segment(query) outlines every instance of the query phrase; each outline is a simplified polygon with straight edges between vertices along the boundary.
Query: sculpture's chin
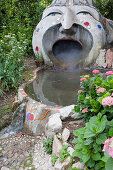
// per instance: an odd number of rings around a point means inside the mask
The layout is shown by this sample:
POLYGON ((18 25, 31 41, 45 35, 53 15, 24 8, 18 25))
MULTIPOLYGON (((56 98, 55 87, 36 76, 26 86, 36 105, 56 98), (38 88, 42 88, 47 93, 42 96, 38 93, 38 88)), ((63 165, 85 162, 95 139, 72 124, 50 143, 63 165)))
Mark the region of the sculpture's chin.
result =
POLYGON ((65 30, 61 32, 60 30, 62 30, 61 28, 61 24, 60 24, 52 27, 47 30, 44 35, 42 41, 45 53, 49 56, 50 60, 54 63, 53 64, 60 66, 63 66, 76 65, 82 62, 84 62, 85 59, 88 55, 93 45, 93 39, 91 34, 88 30, 83 27, 79 25, 74 24, 72 28, 72 31, 68 30, 65 30))

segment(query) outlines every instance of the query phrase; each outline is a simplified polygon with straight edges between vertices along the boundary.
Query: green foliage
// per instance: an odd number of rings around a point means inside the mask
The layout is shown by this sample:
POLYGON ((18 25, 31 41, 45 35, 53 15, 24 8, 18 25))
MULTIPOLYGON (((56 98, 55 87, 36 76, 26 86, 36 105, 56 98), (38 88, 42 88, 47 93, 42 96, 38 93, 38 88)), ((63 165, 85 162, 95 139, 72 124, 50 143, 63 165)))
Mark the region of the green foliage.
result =
POLYGON ((68 156, 70 156, 69 152, 67 151, 68 145, 63 145, 63 146, 60 150, 59 152, 62 154, 59 159, 60 162, 64 161, 68 156))
POLYGON ((57 154, 53 154, 51 158, 52 165, 53 164, 57 161, 59 157, 57 156, 55 155, 57 154))
MULTIPOLYGON (((50 4, 52 0, 39 0, 41 1, 29 0, 1 0, 0 3, 0 28, 1 26, 0 33, 0 95, 4 95, 3 94, 6 89, 7 91, 11 88, 17 88, 20 83, 22 83, 22 78, 23 80, 22 74, 23 68, 23 62, 24 56, 33 55, 32 44, 32 35, 35 28, 37 24, 40 20, 42 15, 43 10, 50 4)), ((39 60, 41 56, 39 56, 39 60)))
POLYGON ((44 147, 46 152, 49 154, 53 153, 52 152, 52 150, 53 138, 47 138, 49 139, 44 139, 43 142, 43 147, 44 147))
POLYGON ((99 10, 102 15, 109 19, 112 19, 113 21, 113 1, 111 0, 94 0, 96 6, 99 10))
POLYGON ((74 151, 72 156, 80 158, 80 161, 84 162, 88 168, 90 168, 93 170, 102 169, 104 170, 105 166, 105 157, 103 151, 102 153, 103 144, 107 138, 111 137, 113 128, 113 121, 108 121, 106 115, 102 116, 103 115, 99 114, 96 116, 91 117, 88 123, 86 123, 84 128, 80 128, 80 129, 74 131, 74 135, 78 137, 73 140, 73 143, 76 143, 75 148, 74 146, 75 151, 74 151), (110 133, 108 133, 109 131, 110 133))
POLYGON ((24 34, 20 41, 17 40, 14 34, 9 34, 5 36, 4 36, 2 40, 0 42, 0 48, 1 46, 0 53, 0 82, 1 86, 0 90, 2 94, 4 92, 2 92, 4 89, 8 91, 11 88, 17 88, 22 82, 22 72, 24 67, 23 66, 23 61, 24 51, 26 48, 27 42, 26 38, 24 41, 24 34), (23 45, 24 42, 24 47, 23 45))
MULTIPOLYGON (((91 117, 98 114, 99 113, 103 114, 102 115, 106 114, 108 119, 111 120, 113 118, 112 109, 113 111, 113 106, 103 106, 102 103, 102 99, 109 96, 113 93, 113 75, 112 75, 105 77, 104 78, 103 74, 96 74, 98 75, 94 75, 94 77, 87 77, 87 79, 86 80, 81 82, 80 84, 82 91, 81 93, 78 93, 78 106, 77 104, 74 108, 75 112, 79 112, 79 118, 83 118, 84 122, 87 122, 90 118, 91 117), (100 88, 105 88, 105 90, 104 92, 100 92, 96 91, 100 88), (84 112, 85 107, 87 110, 84 112)), ((85 76, 81 76, 82 78, 85 76)))

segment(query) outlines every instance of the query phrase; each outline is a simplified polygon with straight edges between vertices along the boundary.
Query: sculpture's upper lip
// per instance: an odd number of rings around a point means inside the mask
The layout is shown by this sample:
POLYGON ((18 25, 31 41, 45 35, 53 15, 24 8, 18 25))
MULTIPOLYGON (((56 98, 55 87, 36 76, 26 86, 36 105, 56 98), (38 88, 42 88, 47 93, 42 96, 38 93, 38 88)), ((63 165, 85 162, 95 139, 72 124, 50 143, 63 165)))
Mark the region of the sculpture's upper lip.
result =
POLYGON ((63 36, 62 38, 58 39, 57 40, 53 42, 53 44, 61 40, 67 40, 78 41, 76 42, 80 43, 81 46, 83 46, 81 41, 77 39, 72 38, 74 37, 68 36, 70 37, 63 36))

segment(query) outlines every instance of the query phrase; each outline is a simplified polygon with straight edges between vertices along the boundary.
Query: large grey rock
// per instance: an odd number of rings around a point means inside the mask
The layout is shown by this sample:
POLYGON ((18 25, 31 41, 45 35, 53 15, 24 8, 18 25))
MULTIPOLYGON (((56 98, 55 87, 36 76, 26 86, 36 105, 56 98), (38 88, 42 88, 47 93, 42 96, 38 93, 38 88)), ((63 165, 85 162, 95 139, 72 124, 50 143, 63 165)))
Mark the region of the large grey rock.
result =
POLYGON ((73 115, 72 109, 73 110, 74 109, 74 105, 69 105, 71 106, 62 107, 64 108, 59 109, 61 119, 63 120, 67 118, 72 115, 73 115))
POLYGON ((106 50, 105 49, 101 49, 98 57, 96 61, 96 64, 100 67, 104 67, 105 69, 107 65, 105 59, 106 54, 106 50))
POLYGON ((64 170, 64 167, 69 164, 71 159, 70 156, 66 158, 63 162, 59 162, 58 160, 56 161, 54 166, 55 170, 64 170))
POLYGON ((64 142, 67 141, 70 135, 70 131, 66 128, 63 130, 62 137, 64 142))
POLYGON ((52 137, 58 132, 62 129, 62 122, 60 118, 60 114, 58 113, 54 114, 49 117, 49 120, 45 127, 45 133, 48 138, 52 137))
POLYGON ((48 118, 51 114, 51 110, 48 110, 46 106, 37 102, 38 101, 30 100, 29 100, 26 107, 26 114, 24 126, 24 132, 31 135, 36 135, 41 133, 44 132, 46 123, 48 122, 48 118), (33 115, 34 119, 32 120, 27 119, 27 116, 29 113, 33 115))
POLYGON ((52 154, 56 154, 58 157, 60 155, 59 151, 62 147, 62 144, 58 139, 56 135, 54 135, 54 138, 52 148, 52 154))

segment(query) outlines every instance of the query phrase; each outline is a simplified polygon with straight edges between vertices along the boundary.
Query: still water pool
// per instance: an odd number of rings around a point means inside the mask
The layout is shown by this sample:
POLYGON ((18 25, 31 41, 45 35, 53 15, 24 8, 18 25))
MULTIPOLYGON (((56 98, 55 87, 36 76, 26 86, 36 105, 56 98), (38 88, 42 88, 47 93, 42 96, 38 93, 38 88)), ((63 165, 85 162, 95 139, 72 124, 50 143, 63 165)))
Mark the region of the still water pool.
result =
POLYGON ((62 106, 66 106, 77 103, 77 92, 80 88, 80 76, 83 75, 88 74, 91 72, 87 70, 76 70, 78 69, 72 70, 59 70, 54 68, 52 69, 44 69, 37 72, 37 78, 32 82, 25 87, 25 91, 28 95, 28 96, 37 101, 41 101, 43 103, 47 105, 55 106, 57 105, 62 106))

